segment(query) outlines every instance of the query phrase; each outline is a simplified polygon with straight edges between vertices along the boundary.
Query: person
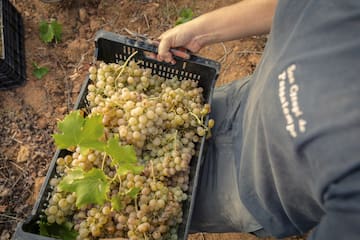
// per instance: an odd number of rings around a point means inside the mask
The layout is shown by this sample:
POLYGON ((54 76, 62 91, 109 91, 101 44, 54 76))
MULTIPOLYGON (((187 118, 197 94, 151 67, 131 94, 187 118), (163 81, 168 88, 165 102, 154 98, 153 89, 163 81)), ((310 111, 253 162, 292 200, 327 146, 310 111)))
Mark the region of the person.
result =
POLYGON ((211 118, 215 119, 215 124, 201 171, 192 217, 191 232, 248 232, 261 236, 284 237, 308 233, 308 240, 360 239, 360 69, 360 0, 311 0, 305 1, 287 0, 244 0, 205 14, 165 32, 159 38, 157 60, 173 63, 175 59, 170 52, 171 48, 183 47, 195 53, 207 45, 270 32, 262 58, 255 71, 248 79, 237 81, 215 88, 213 96, 211 118))

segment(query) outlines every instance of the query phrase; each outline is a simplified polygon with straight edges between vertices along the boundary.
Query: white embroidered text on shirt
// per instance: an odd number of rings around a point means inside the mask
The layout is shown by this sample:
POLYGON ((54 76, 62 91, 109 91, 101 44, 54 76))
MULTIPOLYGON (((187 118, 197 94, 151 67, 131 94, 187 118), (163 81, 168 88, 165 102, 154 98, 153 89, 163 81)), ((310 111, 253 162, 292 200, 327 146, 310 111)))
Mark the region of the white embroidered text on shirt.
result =
POLYGON ((297 137, 299 131, 303 134, 306 130, 306 126, 307 122, 303 117, 303 113, 299 105, 298 96, 300 89, 298 84, 296 84, 296 80, 295 75, 296 65, 292 64, 278 76, 279 84, 279 88, 278 95, 279 93, 279 98, 284 116, 286 121, 286 129, 293 138, 297 137))

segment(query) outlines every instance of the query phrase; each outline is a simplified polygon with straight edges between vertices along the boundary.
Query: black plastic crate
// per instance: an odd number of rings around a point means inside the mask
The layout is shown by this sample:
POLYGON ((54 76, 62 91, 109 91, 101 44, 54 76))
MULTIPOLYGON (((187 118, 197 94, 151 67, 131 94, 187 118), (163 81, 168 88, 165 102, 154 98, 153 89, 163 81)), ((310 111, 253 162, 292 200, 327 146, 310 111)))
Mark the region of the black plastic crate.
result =
POLYGON ((21 85, 26 81, 26 73, 24 41, 24 31, 23 20, 20 14, 12 4, 7 0, 0 0, 0 27, 1 25, 0 34, 0 42, 1 46, 0 53, 0 89, 7 89, 21 85))
MULTIPOLYGON (((126 60, 131 54, 137 51, 136 55, 131 58, 137 61, 142 60, 140 66, 152 69, 152 73, 167 78, 172 78, 176 76, 180 79, 190 79, 198 81, 198 85, 204 89, 203 94, 206 102, 210 104, 214 87, 219 74, 220 66, 218 62, 192 55, 189 60, 182 59, 175 57, 177 63, 173 65, 166 63, 157 61, 146 56, 148 52, 158 52, 156 47, 145 42, 136 40, 110 32, 100 31, 96 34, 95 41, 96 48, 95 53, 95 59, 108 63, 112 63, 126 60)), ((48 240, 53 238, 46 237, 39 235, 39 229, 37 222, 40 218, 41 210, 47 202, 51 192, 49 181, 55 175, 56 163, 56 158, 65 156, 68 152, 65 150, 58 150, 54 155, 45 180, 36 203, 31 214, 26 221, 19 223, 12 240, 48 240)), ((183 204, 183 223, 179 226, 178 235, 178 240, 183 240, 187 239, 191 217, 194 205, 195 195, 198 182, 198 175, 201 167, 206 146, 205 136, 196 147, 198 152, 197 156, 191 160, 190 167, 188 198, 183 204)), ((83 84, 74 109, 86 108, 87 104, 86 96, 87 92, 87 87, 90 82, 88 77, 83 84)))

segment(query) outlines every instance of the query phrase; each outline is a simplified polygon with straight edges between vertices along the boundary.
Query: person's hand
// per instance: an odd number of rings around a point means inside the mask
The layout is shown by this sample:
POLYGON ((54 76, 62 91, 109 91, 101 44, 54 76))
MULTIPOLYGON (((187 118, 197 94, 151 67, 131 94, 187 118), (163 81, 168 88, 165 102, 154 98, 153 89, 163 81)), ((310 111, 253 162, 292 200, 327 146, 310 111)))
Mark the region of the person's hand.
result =
POLYGON ((194 28, 192 28, 191 24, 187 23, 175 27, 165 32, 158 38, 160 41, 158 47, 158 51, 157 60, 162 61, 174 63, 173 55, 181 57, 186 58, 187 54, 181 54, 181 52, 176 50, 174 52, 174 48, 182 47, 192 52, 198 52, 203 46, 200 40, 196 35, 196 32, 194 28))

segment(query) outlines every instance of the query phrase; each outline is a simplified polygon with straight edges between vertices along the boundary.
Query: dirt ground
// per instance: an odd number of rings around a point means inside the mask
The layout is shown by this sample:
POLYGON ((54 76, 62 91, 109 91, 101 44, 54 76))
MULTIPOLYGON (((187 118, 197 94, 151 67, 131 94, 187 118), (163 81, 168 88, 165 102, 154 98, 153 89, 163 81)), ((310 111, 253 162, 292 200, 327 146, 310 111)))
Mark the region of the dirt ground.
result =
MULTIPOLYGON (((55 4, 47 4, 37 0, 9 0, 22 15, 25 27, 25 50, 27 71, 27 81, 23 86, 0 92, 0 225, 1 240, 10 239, 18 222, 24 220, 30 213, 55 150, 51 136, 55 129, 56 122, 71 110, 78 95, 82 83, 85 79, 89 65, 93 62, 94 48, 94 36, 97 30, 103 29, 129 36, 128 30, 155 38, 167 29, 173 26, 182 8, 187 7, 191 8, 195 16, 237 1, 233 0, 210 1, 200 0, 94 0, 65 0, 61 3, 55 4), (58 43, 45 44, 40 40, 38 27, 41 20, 49 20, 55 18, 63 27, 62 40, 58 43), (33 62, 41 66, 45 66, 51 71, 40 80, 33 76, 33 62)), ((219 61, 222 66, 217 85, 221 84, 250 75, 259 61, 266 41, 266 36, 261 36, 208 46, 201 51, 199 55, 219 61)), ((234 239, 255 240, 259 238, 246 234, 232 234, 197 234, 189 236, 190 240, 234 239)), ((287 239, 302 239, 300 236, 287 239)))

